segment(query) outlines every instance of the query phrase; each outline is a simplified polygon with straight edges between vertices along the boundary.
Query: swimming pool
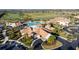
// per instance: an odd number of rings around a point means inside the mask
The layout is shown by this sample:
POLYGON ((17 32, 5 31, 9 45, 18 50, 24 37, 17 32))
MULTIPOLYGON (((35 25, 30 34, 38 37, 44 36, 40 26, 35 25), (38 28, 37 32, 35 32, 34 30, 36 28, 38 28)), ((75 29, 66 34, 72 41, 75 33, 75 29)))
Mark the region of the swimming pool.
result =
POLYGON ((36 25, 44 24, 44 22, 34 21, 29 21, 25 23, 26 25, 33 28, 37 28, 38 26, 36 25))

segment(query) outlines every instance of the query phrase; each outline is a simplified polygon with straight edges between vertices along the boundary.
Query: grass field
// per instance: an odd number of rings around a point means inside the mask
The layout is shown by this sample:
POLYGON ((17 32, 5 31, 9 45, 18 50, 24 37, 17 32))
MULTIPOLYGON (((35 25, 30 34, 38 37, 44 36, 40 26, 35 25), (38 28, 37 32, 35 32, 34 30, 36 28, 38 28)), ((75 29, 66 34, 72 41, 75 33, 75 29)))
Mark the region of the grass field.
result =
POLYGON ((25 13, 25 15, 29 15, 30 16, 34 19, 42 18, 43 19, 48 19, 53 18, 60 15, 53 13, 25 13))

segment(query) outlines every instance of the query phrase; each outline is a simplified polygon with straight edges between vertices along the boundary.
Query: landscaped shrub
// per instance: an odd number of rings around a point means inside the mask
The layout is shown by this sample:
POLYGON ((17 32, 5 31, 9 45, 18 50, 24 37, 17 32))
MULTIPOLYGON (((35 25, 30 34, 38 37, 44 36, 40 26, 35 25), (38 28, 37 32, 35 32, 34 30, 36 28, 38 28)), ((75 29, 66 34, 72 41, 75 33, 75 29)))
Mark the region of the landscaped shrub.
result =
POLYGON ((55 43, 56 37, 53 35, 49 37, 47 41, 47 44, 50 45, 55 43))
POLYGON ((25 37, 20 41, 22 42, 26 45, 30 46, 32 42, 32 38, 30 37, 25 37))

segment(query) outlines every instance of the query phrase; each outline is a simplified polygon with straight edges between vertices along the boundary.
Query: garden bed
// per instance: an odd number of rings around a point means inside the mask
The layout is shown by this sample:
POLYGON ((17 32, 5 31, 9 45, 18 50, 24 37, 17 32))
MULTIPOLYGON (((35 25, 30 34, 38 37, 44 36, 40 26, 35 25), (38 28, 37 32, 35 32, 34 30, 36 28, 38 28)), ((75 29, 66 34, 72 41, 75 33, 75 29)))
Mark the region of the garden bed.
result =
POLYGON ((62 46, 62 43, 60 41, 56 40, 55 44, 49 45, 44 42, 43 43, 42 45, 43 49, 55 49, 62 46))

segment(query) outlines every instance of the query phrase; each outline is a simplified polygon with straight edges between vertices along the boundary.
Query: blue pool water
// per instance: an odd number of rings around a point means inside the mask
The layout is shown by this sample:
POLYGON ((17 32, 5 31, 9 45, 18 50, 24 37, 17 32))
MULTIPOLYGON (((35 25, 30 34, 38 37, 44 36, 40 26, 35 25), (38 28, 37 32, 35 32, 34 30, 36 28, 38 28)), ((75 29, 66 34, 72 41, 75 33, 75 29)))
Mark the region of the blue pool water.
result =
POLYGON ((37 27, 37 25, 41 24, 45 24, 43 22, 33 21, 28 21, 30 22, 26 22, 25 24, 30 27, 34 27, 33 28, 37 27))

